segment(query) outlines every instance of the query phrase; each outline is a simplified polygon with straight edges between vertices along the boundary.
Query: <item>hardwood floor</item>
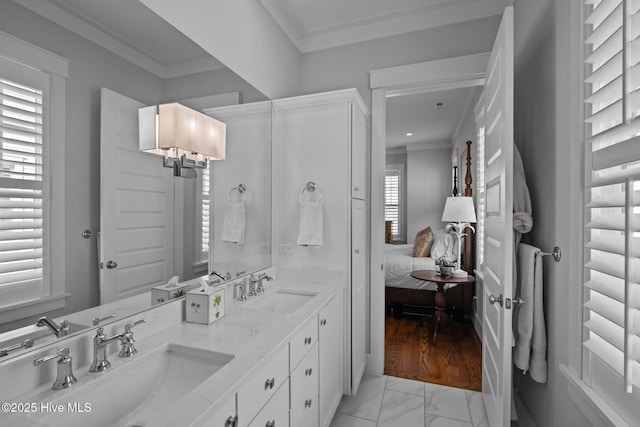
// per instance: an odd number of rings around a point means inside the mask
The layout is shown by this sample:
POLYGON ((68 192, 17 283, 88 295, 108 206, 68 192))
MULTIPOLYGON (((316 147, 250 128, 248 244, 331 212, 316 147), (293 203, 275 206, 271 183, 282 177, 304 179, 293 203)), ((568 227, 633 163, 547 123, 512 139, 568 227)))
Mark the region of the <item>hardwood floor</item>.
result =
POLYGON ((403 315, 397 319, 391 315, 387 315, 385 329, 385 361, 384 374, 399 377, 472 390, 481 391, 482 383, 482 344, 474 329, 470 328, 468 336, 464 336, 464 329, 462 325, 456 322, 448 322, 444 327, 439 329, 436 347, 432 342, 434 327, 434 319, 430 317, 403 315))

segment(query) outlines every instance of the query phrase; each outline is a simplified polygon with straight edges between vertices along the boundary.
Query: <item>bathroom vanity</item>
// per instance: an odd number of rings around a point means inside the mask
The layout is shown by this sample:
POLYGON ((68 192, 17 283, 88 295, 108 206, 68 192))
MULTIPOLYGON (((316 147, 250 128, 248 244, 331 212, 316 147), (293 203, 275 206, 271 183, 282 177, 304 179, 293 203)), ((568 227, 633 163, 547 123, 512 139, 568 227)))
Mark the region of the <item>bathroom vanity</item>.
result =
MULTIPOLYGON (((106 349, 112 366, 100 373, 89 372, 92 356, 92 344, 96 329, 76 335, 64 341, 13 358, 0 365, 0 376, 15 388, 3 387, 0 393, 3 402, 15 403, 13 410, 0 412, 0 425, 25 426, 130 426, 134 425, 215 426, 328 426, 344 391, 343 342, 343 289, 332 284, 310 283, 280 279, 269 282, 264 293, 242 303, 233 298, 237 283, 223 284, 229 295, 225 317, 210 325, 184 323, 184 299, 173 301, 126 320, 131 324, 143 315, 146 321, 133 328, 137 354, 126 358, 117 357, 120 345, 116 341, 106 349), (56 374, 55 360, 35 367, 32 361, 64 347, 69 350, 77 383, 63 390, 51 390, 56 374)), ((122 332, 127 321, 106 325, 104 333, 110 337, 122 332)))

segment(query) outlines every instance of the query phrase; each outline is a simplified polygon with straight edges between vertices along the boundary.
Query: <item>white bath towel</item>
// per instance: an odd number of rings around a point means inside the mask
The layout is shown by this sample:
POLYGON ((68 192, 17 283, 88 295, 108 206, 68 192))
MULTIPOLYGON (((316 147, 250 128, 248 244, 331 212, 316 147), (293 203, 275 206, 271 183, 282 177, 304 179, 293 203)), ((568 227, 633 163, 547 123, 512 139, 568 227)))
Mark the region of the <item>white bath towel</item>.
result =
POLYGON ((519 306, 515 312, 514 319, 517 325, 517 340, 514 352, 514 364, 525 372, 529 371, 531 377, 535 382, 543 383, 547 382, 547 364, 546 355, 547 345, 543 301, 543 282, 542 257, 539 249, 528 244, 520 243, 519 248, 519 276, 518 289, 520 297, 524 300, 524 304, 519 306))
POLYGON ((243 244, 244 242, 246 223, 246 212, 244 200, 237 202, 233 202, 229 201, 226 208, 225 213, 222 230, 222 241, 235 243, 238 244, 243 244))
POLYGON ((299 232, 297 242, 298 245, 307 246, 321 246, 323 242, 323 216, 321 199, 314 201, 301 200, 300 214, 299 219, 299 232))

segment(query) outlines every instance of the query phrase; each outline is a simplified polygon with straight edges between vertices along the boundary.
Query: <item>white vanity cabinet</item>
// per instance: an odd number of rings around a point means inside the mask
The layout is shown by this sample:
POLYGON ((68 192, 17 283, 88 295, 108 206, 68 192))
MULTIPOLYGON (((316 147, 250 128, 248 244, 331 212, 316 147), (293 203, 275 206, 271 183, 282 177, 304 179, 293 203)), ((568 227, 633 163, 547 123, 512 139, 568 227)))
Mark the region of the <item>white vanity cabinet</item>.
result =
POLYGON ((319 337, 318 341, 319 359, 318 367, 319 385, 319 426, 324 427, 329 426, 343 395, 343 345, 342 322, 342 295, 338 293, 319 313, 319 337))
POLYGON ((316 343, 310 350, 300 363, 291 373, 291 409, 290 416, 291 426, 300 426, 305 425, 314 426, 318 426, 318 392, 319 388, 318 379, 318 344, 316 343))
POLYGON ((273 100, 273 200, 277 201, 273 206, 273 245, 272 264, 283 267, 321 269, 341 272, 344 301, 344 344, 342 348, 344 352, 344 391, 350 395, 357 389, 364 367, 366 343, 366 313, 368 248, 366 242, 366 230, 368 219, 366 199, 367 188, 366 151, 368 111, 356 89, 338 91, 273 100), (319 201, 321 194, 323 233, 322 244, 317 246, 297 246, 302 198, 319 201), (312 193, 304 189, 309 182, 314 183, 316 190, 312 193))
POLYGON ((289 426, 289 380, 287 379, 284 384, 282 384, 276 393, 262 409, 249 425, 249 427, 284 427, 289 426))
POLYGON ((283 344, 275 353, 268 357, 263 366, 259 369, 247 380, 238 388, 237 397, 238 426, 243 427, 248 426, 255 417, 280 389, 287 382, 289 373, 288 354, 288 346, 283 344))
POLYGON ((237 421, 238 419, 236 409, 236 394, 234 393, 219 404, 211 411, 213 415, 206 417, 205 425, 213 427, 232 427, 237 426, 237 421))

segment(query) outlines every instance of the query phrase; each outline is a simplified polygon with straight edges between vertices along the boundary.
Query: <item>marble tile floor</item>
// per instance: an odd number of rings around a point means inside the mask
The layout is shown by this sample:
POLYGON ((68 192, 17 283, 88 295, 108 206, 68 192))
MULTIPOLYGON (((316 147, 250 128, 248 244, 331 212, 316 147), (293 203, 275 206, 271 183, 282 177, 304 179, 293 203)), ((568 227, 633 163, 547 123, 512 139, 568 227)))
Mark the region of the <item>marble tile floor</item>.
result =
POLYGON ((482 400, 482 395, 478 392, 444 386, 388 376, 375 377, 365 375, 362 380, 357 395, 343 397, 330 427, 474 427, 489 427, 482 400))

